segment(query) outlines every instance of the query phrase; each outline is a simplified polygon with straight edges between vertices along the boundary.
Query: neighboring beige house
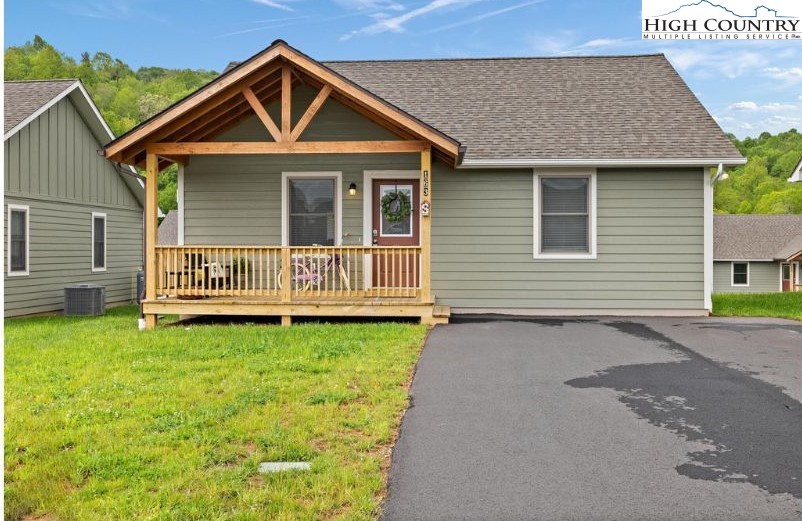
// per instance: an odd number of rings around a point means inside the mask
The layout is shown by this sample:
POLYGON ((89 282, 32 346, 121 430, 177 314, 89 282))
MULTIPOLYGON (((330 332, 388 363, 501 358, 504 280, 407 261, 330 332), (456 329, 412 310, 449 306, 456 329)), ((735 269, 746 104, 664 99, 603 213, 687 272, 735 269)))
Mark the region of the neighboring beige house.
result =
POLYGON ((6 317, 62 310, 65 286, 78 283, 98 284, 105 287, 105 299, 108 304, 132 301, 135 295, 134 273, 142 266, 142 252, 144 187, 133 168, 117 166, 102 157, 102 145, 114 137, 80 81, 76 80, 5 82, 4 143, 4 232, 5 236, 4 313, 6 317))
POLYGON ((714 220, 714 293, 735 292, 759 292, 800 291, 800 276, 802 260, 802 215, 715 215, 714 220))
POLYGON ((276 315, 287 325, 295 315, 414 316, 428 322, 442 321, 452 313, 703 315, 711 310, 713 231, 711 169, 746 162, 664 56, 409 60, 319 62, 280 40, 106 146, 109 160, 147 168, 147 281, 143 308, 149 328, 162 313, 276 315), (177 244, 160 245, 157 230, 158 173, 172 163, 179 163, 177 244))

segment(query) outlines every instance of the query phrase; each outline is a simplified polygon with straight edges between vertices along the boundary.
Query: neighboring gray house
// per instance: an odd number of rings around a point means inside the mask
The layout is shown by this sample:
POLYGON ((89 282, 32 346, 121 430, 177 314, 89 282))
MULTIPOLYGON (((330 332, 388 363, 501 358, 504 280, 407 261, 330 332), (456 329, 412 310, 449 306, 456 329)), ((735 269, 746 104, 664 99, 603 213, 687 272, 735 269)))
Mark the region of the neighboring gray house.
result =
POLYGON ((158 230, 158 245, 174 245, 178 244, 178 210, 170 210, 159 225, 158 230))
POLYGON ((802 260, 802 215, 715 215, 714 220, 714 293, 735 292, 759 292, 800 291, 800 275, 802 260))
POLYGON ((128 302, 134 298, 135 273, 142 265, 142 240, 144 191, 142 182, 131 167, 118 167, 102 158, 102 145, 112 139, 113 135, 79 80, 5 82, 4 145, 4 230, 5 236, 4 317, 63 310, 64 286, 76 283, 88 283, 106 286, 106 303, 128 302))
MULTIPOLYGON (((319 62, 279 40, 268 48, 237 66, 105 147, 108 159, 148 168, 150 180, 171 162, 179 163, 177 245, 155 245, 148 253, 150 272, 144 310, 150 328, 159 313, 280 315, 285 325, 298 315, 418 316, 427 321, 457 313, 703 315, 711 310, 713 251, 712 169, 746 162, 663 55, 644 56, 319 62), (390 203, 400 198, 411 209, 408 214, 390 203), (239 271, 247 259, 245 273, 228 276, 228 268, 239 271)), ((148 204, 149 233, 156 237, 156 207, 148 204)), ((157 201, 155 184, 149 200, 157 201)))

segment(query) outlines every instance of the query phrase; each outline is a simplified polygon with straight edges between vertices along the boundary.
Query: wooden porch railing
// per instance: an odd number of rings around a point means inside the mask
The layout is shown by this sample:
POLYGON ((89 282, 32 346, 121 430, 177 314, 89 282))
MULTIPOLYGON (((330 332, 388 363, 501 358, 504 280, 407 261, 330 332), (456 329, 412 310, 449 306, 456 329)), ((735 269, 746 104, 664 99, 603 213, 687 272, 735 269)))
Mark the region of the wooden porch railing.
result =
POLYGON ((391 246, 319 246, 297 247, 261 246, 156 246, 156 283, 157 295, 183 297, 262 297, 284 302, 299 300, 332 300, 348 298, 416 298, 420 297, 421 275, 421 247, 391 246))

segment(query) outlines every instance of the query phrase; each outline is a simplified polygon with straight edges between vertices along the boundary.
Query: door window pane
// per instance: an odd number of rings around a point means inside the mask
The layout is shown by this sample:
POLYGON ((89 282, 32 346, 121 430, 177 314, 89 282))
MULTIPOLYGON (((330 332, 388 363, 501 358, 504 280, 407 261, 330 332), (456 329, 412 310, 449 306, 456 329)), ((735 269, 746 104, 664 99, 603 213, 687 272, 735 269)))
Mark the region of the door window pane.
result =
POLYGON ((27 261, 27 211, 23 210, 11 210, 10 227, 10 270, 13 272, 24 272, 28 270, 27 261))
MULTIPOLYGON (((381 216, 381 228, 380 232, 382 236, 398 236, 411 237, 413 225, 413 212, 411 212, 407 219, 397 222, 391 222, 387 220, 383 213, 381 216)), ((383 197, 389 193, 397 191, 406 195, 410 202, 411 208, 415 208, 412 190, 412 185, 387 185, 381 187, 379 205, 383 197)))
POLYGON ((289 246, 306 246, 316 244, 330 246, 335 245, 335 221, 334 202, 335 180, 330 178, 324 179, 298 179, 289 179, 289 246))
POLYGON ((588 178, 541 178, 541 252, 589 252, 589 245, 588 178))

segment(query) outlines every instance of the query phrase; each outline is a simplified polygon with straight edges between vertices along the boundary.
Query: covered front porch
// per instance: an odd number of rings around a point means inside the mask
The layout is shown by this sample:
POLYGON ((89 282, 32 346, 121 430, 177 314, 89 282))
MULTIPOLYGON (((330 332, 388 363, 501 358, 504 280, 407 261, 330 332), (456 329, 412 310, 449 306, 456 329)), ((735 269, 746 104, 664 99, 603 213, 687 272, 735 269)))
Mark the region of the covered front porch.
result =
MULTIPOLYGON (((449 309, 438 305, 431 289, 432 159, 456 164, 460 145, 280 41, 107 146, 105 155, 112 160, 146 168, 145 265, 145 296, 142 304, 147 328, 155 327, 160 314, 201 315, 275 315, 287 326, 295 316, 417 317, 428 323, 448 321, 449 309), (173 245, 158 245, 158 177, 170 163, 179 163, 183 184, 204 188, 207 198, 180 215, 190 231, 173 245), (379 180, 393 182, 397 194, 400 177, 408 205, 406 229, 384 234, 384 214, 375 213, 384 188, 379 180), (391 170, 370 170, 377 163, 401 166, 391 170), (297 197, 302 208, 294 209, 294 190, 310 192, 297 197), (228 186, 237 183, 244 187, 238 197, 228 186), (344 161, 351 164, 346 185, 343 179, 344 161), (355 189, 352 179, 364 173, 364 181, 355 189), (242 199, 257 192, 261 195, 249 198, 250 210, 242 199), (343 209, 346 186, 351 197, 343 209), (365 194, 364 205, 353 196, 365 194), (310 172, 309 164, 322 165, 310 172), (230 216, 240 211, 237 222, 230 216)), ((179 199, 184 188, 179 180, 179 199)))
POLYGON ((196 315, 277 315, 282 317, 282 324, 289 325, 293 316, 311 316, 418 317, 427 324, 447 321, 448 308, 435 305, 422 278, 423 270, 420 246, 314 246, 310 247, 254 246, 156 246, 156 262, 156 299, 145 299, 143 305, 146 315, 165 314, 196 315))

